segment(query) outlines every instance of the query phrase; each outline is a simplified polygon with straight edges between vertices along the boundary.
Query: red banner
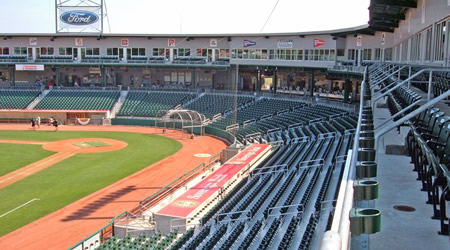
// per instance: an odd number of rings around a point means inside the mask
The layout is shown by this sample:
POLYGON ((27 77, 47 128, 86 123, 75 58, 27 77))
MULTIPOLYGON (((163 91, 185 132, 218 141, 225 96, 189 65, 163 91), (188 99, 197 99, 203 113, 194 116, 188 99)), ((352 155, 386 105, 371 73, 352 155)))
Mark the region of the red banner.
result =
POLYGON ((221 167, 176 199, 164 207, 155 214, 186 218, 195 210, 227 183, 236 176, 238 176, 239 172, 246 167, 262 153, 268 149, 269 145, 261 144, 252 144, 231 159, 221 167))
POLYGON ((317 39, 315 37, 314 42, 314 48, 324 45, 325 43, 323 40, 317 39))

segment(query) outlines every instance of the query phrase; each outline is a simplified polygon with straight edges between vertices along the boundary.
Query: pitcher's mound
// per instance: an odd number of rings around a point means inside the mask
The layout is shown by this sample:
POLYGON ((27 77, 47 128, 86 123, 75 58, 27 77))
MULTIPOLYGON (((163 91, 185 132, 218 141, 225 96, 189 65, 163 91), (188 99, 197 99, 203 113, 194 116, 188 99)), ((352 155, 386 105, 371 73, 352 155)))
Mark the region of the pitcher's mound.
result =
POLYGON ((112 139, 100 138, 78 138, 74 139, 69 139, 51 142, 44 144, 43 149, 58 152, 83 153, 94 153, 112 151, 120 149, 126 147, 128 143, 121 141, 112 139))
POLYGON ((110 146, 110 145, 102 141, 84 141, 82 142, 77 142, 71 143, 74 145, 80 148, 84 148, 99 147, 103 147, 110 146))

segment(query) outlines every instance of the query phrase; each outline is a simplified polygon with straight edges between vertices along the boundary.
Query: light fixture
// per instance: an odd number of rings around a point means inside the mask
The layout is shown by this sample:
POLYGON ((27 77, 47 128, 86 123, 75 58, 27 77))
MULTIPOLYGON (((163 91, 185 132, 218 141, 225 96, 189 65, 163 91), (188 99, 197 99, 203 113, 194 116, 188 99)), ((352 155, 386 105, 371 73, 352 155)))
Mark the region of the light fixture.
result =
POLYGON ((50 38, 50 42, 51 40, 53 42, 55 39, 54 35, 53 37, 52 35, 50 38))
POLYGON ((299 35, 300 38, 304 38, 306 36, 302 35, 299 35))
POLYGON ((264 36, 265 39, 269 39, 271 37, 267 36, 264 36))
POLYGON ((98 35, 97 40, 101 40, 101 36, 99 36, 98 35))
POLYGON ((148 36, 147 39, 150 40, 153 38, 150 36, 148 36))
POLYGON ((355 33, 354 32, 353 37, 357 37, 357 35, 359 34, 355 33))
POLYGON ((4 35, 3 40, 7 40, 8 38, 9 37, 5 36, 4 35))
POLYGON ((232 41, 232 39, 233 38, 229 37, 227 39, 228 42, 232 41))
POLYGON ((338 37, 334 36, 333 35, 332 40, 337 40, 337 38, 338 37))

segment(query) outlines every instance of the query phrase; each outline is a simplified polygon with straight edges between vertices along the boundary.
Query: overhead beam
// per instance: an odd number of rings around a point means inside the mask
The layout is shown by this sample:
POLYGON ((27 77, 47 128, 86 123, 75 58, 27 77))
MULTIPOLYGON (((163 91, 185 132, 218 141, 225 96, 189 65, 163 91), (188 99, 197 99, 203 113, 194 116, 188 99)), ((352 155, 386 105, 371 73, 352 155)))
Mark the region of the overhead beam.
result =
POLYGON ((368 23, 372 26, 383 27, 398 28, 398 23, 394 22, 390 22, 378 21, 370 20, 368 23))
POLYGON ((386 14, 374 12, 370 12, 370 18, 373 19, 390 20, 405 20, 405 14, 386 14))
POLYGON ((386 27, 374 26, 371 25, 370 28, 377 31, 386 32, 393 33, 394 31, 394 29, 386 27))
POLYGON ((393 6, 397 7, 410 8, 417 8, 417 1, 413 0, 372 0, 372 2, 371 3, 376 5, 393 6))
POLYGON ((371 29, 364 29, 359 31, 356 33, 361 34, 373 36, 375 35, 375 31, 371 29))

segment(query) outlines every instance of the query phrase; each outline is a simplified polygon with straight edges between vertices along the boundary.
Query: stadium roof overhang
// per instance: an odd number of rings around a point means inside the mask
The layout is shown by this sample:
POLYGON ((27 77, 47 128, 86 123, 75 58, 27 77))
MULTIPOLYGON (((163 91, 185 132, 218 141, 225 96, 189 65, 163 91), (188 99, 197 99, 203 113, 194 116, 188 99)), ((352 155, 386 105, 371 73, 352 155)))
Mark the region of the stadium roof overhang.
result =
POLYGON ((405 20, 405 15, 409 8, 417 8, 417 0, 371 0, 369 10, 369 29, 374 31, 393 32, 395 28, 398 28, 400 20, 405 20))
POLYGON ((187 40, 195 40, 195 38, 217 38, 224 37, 231 41, 233 37, 262 37, 266 38, 284 36, 297 36, 302 38, 306 36, 315 35, 321 35, 342 36, 348 34, 352 34, 356 33, 361 34, 374 34, 374 32, 368 30, 369 25, 365 24, 363 25, 341 29, 317 31, 299 32, 270 33, 239 33, 231 34, 233 33, 221 34, 133 34, 111 33, 105 33, 101 34, 97 33, 7 33, 0 33, 4 38, 19 37, 53 37, 53 39, 57 39, 59 37, 95 37, 99 40, 106 39, 109 37, 143 37, 148 39, 159 38, 184 38, 187 40))

